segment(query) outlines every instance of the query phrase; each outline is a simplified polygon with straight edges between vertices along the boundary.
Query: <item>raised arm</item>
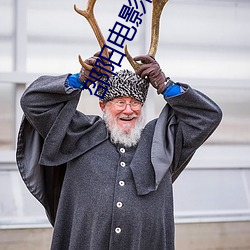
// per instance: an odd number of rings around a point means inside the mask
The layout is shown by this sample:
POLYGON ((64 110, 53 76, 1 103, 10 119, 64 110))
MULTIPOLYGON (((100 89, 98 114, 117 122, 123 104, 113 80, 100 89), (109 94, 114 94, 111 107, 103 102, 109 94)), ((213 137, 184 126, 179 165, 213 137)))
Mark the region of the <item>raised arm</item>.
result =
POLYGON ((63 75, 61 76, 44 76, 40 77, 31 84, 26 90, 21 98, 20 102, 25 116, 29 122, 39 133, 44 139, 57 118, 58 114, 63 110, 69 101, 71 105, 76 107, 78 100, 80 96, 80 91, 75 91, 68 95, 65 90, 65 82, 68 76, 69 75, 63 75))
POLYGON ((100 65, 101 60, 105 66, 106 61, 99 57, 99 51, 84 61, 85 65, 88 65, 96 71, 91 75, 89 70, 82 68, 79 73, 73 75, 69 74, 60 76, 43 76, 34 81, 25 91, 21 99, 21 106, 27 119, 32 126, 45 138, 60 112, 64 112, 63 114, 67 120, 73 115, 80 97, 80 93, 83 88, 88 88, 91 83, 104 75, 104 71, 100 65), (91 79, 91 77, 95 77, 86 84, 87 79, 91 79), (96 66, 96 62, 98 58, 100 59, 96 66))
POLYGON ((208 138, 212 134, 219 124, 222 118, 222 112, 218 105, 208 97, 199 91, 193 89, 189 86, 185 84, 179 84, 185 91, 178 95, 170 97, 164 97, 173 110, 177 121, 176 129, 175 134, 175 144, 173 164, 172 172, 173 176, 173 180, 175 180, 181 172, 184 169, 195 152, 208 138))
MULTIPOLYGON (((208 97, 199 91, 192 89, 189 85, 173 82, 170 78, 165 76, 158 63, 155 59, 147 55, 145 56, 139 56, 134 59, 143 63, 136 72, 143 78, 147 78, 151 84, 157 91, 158 94, 162 94, 169 106, 170 106, 176 120, 174 127, 174 138, 172 138, 174 145, 174 151, 171 170, 172 169, 173 180, 175 180, 188 163, 194 153, 205 141, 209 137, 219 124, 222 118, 222 112, 218 105, 208 97)), ((171 138, 166 138, 166 140, 171 140, 171 138)))

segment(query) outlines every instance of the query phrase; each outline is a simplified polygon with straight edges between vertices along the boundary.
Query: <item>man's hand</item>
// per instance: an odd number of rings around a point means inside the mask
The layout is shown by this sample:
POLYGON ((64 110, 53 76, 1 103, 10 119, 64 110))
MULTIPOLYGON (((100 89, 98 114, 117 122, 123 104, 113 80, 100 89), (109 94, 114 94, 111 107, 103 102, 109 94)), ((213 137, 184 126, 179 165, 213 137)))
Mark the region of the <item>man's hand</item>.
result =
POLYGON ((162 71, 159 64, 158 63, 154 58, 148 55, 144 56, 138 56, 133 59, 136 61, 140 61, 143 63, 140 67, 136 72, 141 78, 148 78, 153 87, 157 89, 157 93, 160 94, 164 92, 166 88, 166 86, 164 83, 166 82, 166 78, 164 73, 162 71))
MULTIPOLYGON (((102 58, 99 57, 100 51, 96 53, 91 57, 85 60, 84 62, 89 65, 92 66, 99 75, 95 74, 96 73, 92 74, 92 75, 99 79, 101 78, 102 74, 109 74, 106 70, 102 69, 103 68, 105 68, 109 71, 110 71, 111 65, 111 64, 112 63, 108 62, 102 58), (95 63, 98 58, 105 64, 109 64, 110 66, 105 66, 105 67, 99 62, 97 63, 98 66, 96 66, 95 63)), ((90 75, 89 77, 90 71, 85 69, 82 67, 79 74, 79 78, 82 83, 85 83, 87 80, 88 79, 93 81, 93 77, 92 79, 90 75)), ((88 88, 91 84, 91 82, 88 82, 88 88)))

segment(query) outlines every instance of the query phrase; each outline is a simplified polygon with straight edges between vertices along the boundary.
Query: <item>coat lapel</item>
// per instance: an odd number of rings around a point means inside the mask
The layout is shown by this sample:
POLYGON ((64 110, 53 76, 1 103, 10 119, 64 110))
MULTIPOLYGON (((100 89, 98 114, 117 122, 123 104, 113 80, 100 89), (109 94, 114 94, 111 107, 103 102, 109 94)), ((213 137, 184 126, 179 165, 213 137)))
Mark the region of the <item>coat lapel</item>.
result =
POLYGON ((174 126, 172 126, 176 124, 176 119, 172 112, 169 111, 169 107, 167 104, 162 111, 158 119, 154 120, 147 124, 143 132, 139 143, 130 167, 132 171, 138 195, 145 195, 153 191, 156 191, 160 183, 167 172, 170 168, 173 160, 174 150, 174 126))

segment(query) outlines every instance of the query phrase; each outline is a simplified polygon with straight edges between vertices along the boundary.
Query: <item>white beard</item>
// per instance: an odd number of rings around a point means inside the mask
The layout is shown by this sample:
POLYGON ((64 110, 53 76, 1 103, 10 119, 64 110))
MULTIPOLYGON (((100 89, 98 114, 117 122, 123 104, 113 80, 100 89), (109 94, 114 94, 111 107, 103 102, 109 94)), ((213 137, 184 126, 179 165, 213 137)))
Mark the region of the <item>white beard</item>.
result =
POLYGON ((104 120, 106 124, 107 128, 110 133, 110 136, 111 142, 121 144, 126 147, 130 147, 135 146, 138 144, 141 134, 142 130, 144 126, 143 115, 141 114, 139 118, 135 124, 135 127, 133 128, 128 132, 122 131, 122 129, 117 125, 117 121, 116 118, 113 118, 108 111, 105 111, 103 117, 104 120))

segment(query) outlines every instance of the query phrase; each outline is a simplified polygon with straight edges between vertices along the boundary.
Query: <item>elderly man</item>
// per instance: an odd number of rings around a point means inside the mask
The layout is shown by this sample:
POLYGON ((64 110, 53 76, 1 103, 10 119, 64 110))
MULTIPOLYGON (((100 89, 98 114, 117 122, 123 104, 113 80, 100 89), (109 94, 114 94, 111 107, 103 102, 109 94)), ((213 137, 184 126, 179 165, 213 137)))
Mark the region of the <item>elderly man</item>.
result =
MULTIPOLYGON (((65 249, 104 250, 108 249, 121 250, 174 250, 174 225, 172 183, 184 169, 197 149, 208 138, 218 125, 222 116, 220 108, 205 95, 185 84, 175 83, 165 76, 157 62, 147 55, 135 58, 143 63, 136 73, 123 69, 109 79, 110 87, 99 104, 104 114, 103 119, 97 116, 85 115, 76 110, 81 92, 81 86, 89 76, 87 70, 81 70, 80 74, 67 75, 55 77, 47 76, 41 77, 28 87, 20 101, 25 115, 20 129, 17 151, 17 162, 24 181, 31 192, 45 207, 51 223, 54 227, 52 244, 51 248, 59 250, 65 249), (149 82, 167 102, 158 118, 144 125, 143 120, 143 105, 146 99, 149 82)), ((96 56, 85 61, 94 66, 96 56)))

